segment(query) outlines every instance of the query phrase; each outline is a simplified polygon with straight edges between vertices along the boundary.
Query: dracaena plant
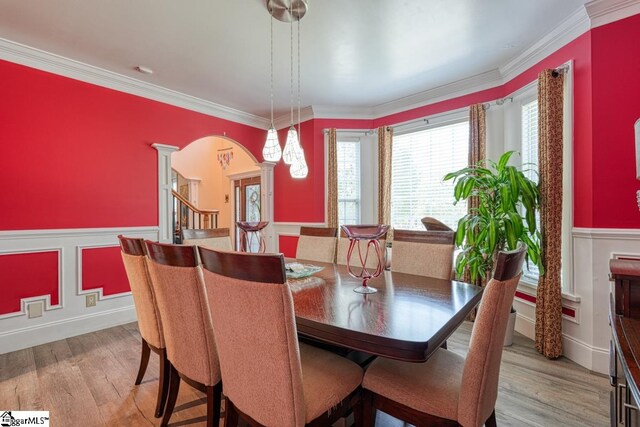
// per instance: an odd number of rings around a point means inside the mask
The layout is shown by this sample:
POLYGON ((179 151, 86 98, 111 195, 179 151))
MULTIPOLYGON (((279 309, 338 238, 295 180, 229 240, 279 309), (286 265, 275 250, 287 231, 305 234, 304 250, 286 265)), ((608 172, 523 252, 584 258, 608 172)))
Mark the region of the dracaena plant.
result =
POLYGON ((537 184, 525 176, 522 170, 507 164, 514 152, 508 151, 502 155, 497 163, 488 159, 486 167, 481 165, 467 167, 445 175, 444 180, 454 180, 454 204, 462 200, 468 200, 472 197, 477 197, 479 205, 459 220, 455 238, 456 244, 461 250, 456 259, 456 275, 461 278, 466 268, 469 272, 472 283, 481 283, 490 276, 500 250, 514 250, 521 241, 527 246, 526 261, 539 267, 540 275, 544 274, 540 251, 541 234, 536 225, 536 212, 540 206, 539 190, 537 184))

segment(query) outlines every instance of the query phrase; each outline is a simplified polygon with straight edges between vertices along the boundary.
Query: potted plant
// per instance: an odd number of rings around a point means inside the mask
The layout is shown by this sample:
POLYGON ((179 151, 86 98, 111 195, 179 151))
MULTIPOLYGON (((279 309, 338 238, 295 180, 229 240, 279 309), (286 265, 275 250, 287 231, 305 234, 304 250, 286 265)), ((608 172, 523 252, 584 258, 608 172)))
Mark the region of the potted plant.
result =
MULTIPOLYGON (((540 206, 539 190, 537 184, 525 176, 522 170, 507 164, 515 151, 508 151, 501 156, 497 163, 488 159, 486 167, 481 165, 467 167, 445 175, 444 180, 454 180, 454 204, 462 200, 477 198, 477 207, 470 209, 469 213, 459 220, 455 240, 456 246, 461 249, 456 259, 456 277, 461 278, 467 270, 471 282, 482 286, 491 276, 500 250, 514 250, 521 242, 527 246, 526 262, 535 264, 539 268, 540 275, 544 274, 540 251, 541 235, 536 223, 536 214, 540 206)), ((509 345, 515 323, 515 311, 512 307, 512 318, 505 342, 509 345)))

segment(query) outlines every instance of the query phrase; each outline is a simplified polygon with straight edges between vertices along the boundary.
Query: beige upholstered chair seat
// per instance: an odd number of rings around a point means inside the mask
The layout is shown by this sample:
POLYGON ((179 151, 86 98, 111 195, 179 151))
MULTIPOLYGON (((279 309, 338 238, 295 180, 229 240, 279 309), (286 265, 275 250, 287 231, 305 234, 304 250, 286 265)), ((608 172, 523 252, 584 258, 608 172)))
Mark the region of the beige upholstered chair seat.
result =
POLYGON ((363 381, 363 387, 389 399, 422 412, 432 414, 439 417, 453 420, 457 419, 459 392, 465 359, 457 354, 447 350, 439 349, 424 363, 419 364, 402 362, 378 357, 369 367, 363 381))
POLYGON ((300 343, 300 356, 302 371, 302 376, 305 404, 305 422, 308 423, 317 418, 329 409, 335 407, 343 399, 356 389, 362 383, 363 371, 357 364, 345 358, 318 348, 300 343))
POLYGON ((218 237, 195 239, 184 239, 183 244, 201 246, 212 249, 217 250, 232 251, 233 249, 231 239, 228 235, 223 237, 218 237))

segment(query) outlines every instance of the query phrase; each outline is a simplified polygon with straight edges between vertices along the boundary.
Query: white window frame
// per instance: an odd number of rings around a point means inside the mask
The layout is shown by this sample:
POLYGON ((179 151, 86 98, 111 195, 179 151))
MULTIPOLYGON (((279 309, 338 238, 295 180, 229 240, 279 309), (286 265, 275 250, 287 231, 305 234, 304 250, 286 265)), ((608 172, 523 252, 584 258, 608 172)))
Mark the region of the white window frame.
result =
MULTIPOLYGON (((462 108, 445 112, 434 115, 412 120, 408 122, 398 124, 393 127, 394 136, 398 136, 407 134, 441 127, 469 121, 469 107, 464 107, 462 108)), ((393 194, 391 194, 392 202, 393 204, 393 194)), ((453 203, 453 197, 451 202, 453 203)))
MULTIPOLYGON (((571 61, 561 65, 569 67, 564 76, 563 111, 563 205, 562 232, 562 297, 567 300, 579 303, 580 297, 575 294, 575 285, 573 281, 573 249, 572 238, 573 216, 573 91, 573 63, 571 61)), ((522 146, 522 107, 537 98, 537 81, 534 81, 507 97, 512 99, 510 104, 505 104, 504 114, 505 128, 505 151, 513 150, 519 153, 522 146)), ((529 277, 523 275, 519 287, 524 289, 528 293, 535 293, 538 284, 529 277)), ((513 159, 516 164, 522 166, 521 155, 514 155, 513 159)))
MULTIPOLYGON (((363 182, 362 177, 362 143, 360 137, 351 137, 341 136, 337 135, 337 146, 339 146, 341 142, 350 143, 356 143, 358 147, 358 161, 357 168, 359 173, 357 178, 359 182, 358 183, 358 195, 357 199, 340 199, 338 194, 338 218, 340 218, 340 204, 341 200, 357 201, 357 219, 356 223, 362 223, 362 186, 363 182)), ((339 181, 339 176, 337 178, 339 181)))

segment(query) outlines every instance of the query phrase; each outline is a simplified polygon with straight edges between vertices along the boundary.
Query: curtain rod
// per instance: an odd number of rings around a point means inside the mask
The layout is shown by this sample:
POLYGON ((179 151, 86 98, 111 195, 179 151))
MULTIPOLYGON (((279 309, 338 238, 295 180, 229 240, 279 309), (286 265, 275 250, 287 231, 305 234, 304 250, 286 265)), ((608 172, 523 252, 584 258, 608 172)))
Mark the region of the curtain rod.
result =
MULTIPOLYGON (((340 129, 336 129, 337 134, 338 133, 355 133, 367 135, 372 135, 376 133, 377 133, 377 129, 346 129, 342 130, 340 129)), ((330 129, 326 128, 322 130, 324 134, 328 133, 330 129)))

